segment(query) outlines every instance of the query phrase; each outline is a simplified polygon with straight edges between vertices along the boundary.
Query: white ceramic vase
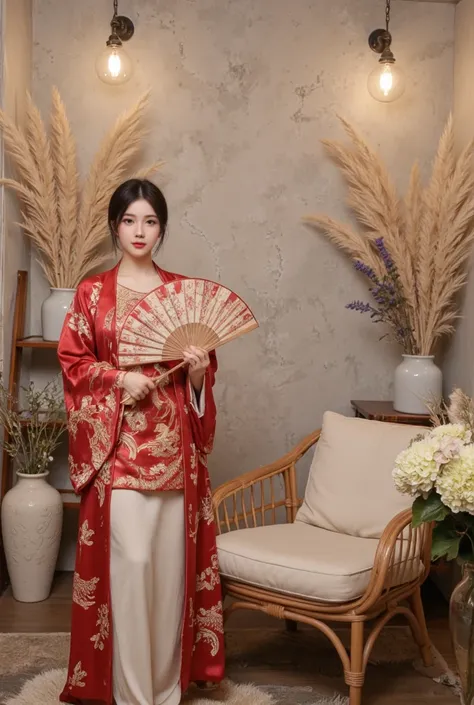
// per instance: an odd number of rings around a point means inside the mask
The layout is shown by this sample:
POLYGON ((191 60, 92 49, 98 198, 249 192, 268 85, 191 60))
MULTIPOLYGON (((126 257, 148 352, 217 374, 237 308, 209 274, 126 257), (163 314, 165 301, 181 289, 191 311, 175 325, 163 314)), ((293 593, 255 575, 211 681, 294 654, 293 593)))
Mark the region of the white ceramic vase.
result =
POLYGON ((427 402, 440 401, 442 397, 442 371, 434 364, 434 356, 402 355, 402 361, 395 370, 394 383, 394 409, 402 413, 419 414, 428 414, 427 402))
POLYGON ((6 493, 1 508, 2 535, 8 571, 10 578, 14 598, 21 602, 37 602, 47 599, 50 593, 58 556, 62 530, 63 514, 63 505, 60 493, 47 482, 48 472, 36 475, 17 472, 18 482, 6 493))
POLYGON ((41 312, 42 335, 44 340, 49 341, 58 341, 60 336, 63 324, 76 290, 74 289, 50 288, 50 294, 44 301, 42 305, 41 312))

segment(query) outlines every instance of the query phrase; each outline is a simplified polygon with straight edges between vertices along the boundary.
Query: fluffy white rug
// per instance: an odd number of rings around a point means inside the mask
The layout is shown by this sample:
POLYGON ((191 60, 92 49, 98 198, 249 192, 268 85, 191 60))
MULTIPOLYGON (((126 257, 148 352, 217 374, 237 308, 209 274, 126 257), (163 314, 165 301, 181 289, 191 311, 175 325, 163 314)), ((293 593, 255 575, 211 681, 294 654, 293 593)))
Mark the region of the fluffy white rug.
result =
MULTIPOLYGON (((275 699, 269 694, 251 684, 237 684, 229 680, 224 680, 218 689, 208 691, 205 695, 196 690, 191 691, 182 703, 188 705, 275 705, 275 699)), ((66 669, 56 669, 43 672, 26 682, 19 694, 6 701, 4 705, 58 705, 58 697, 63 688, 66 678, 66 669)), ((344 698, 338 697, 319 699, 313 705, 344 705, 348 701, 344 698)))
MULTIPOLYGON (((6 701, 6 705, 58 705, 58 698, 66 680, 66 671, 62 669, 48 670, 25 683, 19 694, 6 701)), ((220 703, 227 705, 271 705, 275 702, 272 697, 254 686, 248 684, 238 685, 226 679, 219 689, 206 692, 205 696, 185 698, 185 702, 191 705, 216 705, 220 703)))

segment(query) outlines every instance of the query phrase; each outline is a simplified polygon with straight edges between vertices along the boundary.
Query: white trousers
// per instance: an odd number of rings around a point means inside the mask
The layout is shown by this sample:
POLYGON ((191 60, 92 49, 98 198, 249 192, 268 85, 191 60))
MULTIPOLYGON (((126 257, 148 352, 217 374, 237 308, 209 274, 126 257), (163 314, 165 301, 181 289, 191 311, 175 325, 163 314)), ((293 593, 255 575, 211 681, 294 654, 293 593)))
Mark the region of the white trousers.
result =
POLYGON ((183 612, 185 569, 185 546, 184 493, 177 491, 166 491, 149 493, 121 489, 112 491, 111 510, 111 590, 113 633, 113 689, 116 705, 179 705, 181 698, 180 678, 181 656, 181 635, 183 612))

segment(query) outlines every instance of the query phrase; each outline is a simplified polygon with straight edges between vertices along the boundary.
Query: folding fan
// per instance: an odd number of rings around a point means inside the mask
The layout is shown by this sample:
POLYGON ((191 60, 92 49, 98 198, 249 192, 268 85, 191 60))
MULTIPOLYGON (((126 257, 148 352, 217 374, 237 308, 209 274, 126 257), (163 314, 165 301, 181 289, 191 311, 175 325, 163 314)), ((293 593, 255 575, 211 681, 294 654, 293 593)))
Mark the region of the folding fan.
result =
POLYGON ((187 278, 162 285, 145 295, 132 310, 127 317, 120 331, 118 345, 118 360, 120 368, 170 361, 182 361, 156 379, 156 383, 184 365, 183 352, 188 346, 194 346, 209 352, 258 327, 258 323, 249 308, 242 299, 226 287, 208 280, 195 278, 187 278))

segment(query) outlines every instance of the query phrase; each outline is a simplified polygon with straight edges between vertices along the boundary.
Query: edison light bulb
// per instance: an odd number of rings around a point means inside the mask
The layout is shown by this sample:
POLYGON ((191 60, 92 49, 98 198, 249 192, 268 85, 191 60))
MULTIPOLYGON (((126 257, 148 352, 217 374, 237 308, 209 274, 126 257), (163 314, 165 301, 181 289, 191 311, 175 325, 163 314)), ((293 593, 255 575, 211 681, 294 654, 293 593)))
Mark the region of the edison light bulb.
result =
POLYGON ((127 82, 130 78, 132 74, 132 63, 128 55, 121 44, 119 45, 109 45, 98 57, 96 63, 96 71, 99 78, 106 83, 111 84, 121 84, 127 82))
POLYGON ((368 89, 371 96, 378 101, 383 102, 390 102, 399 98, 404 93, 405 85, 404 74, 398 67, 394 61, 386 62, 379 62, 376 68, 369 74, 368 81, 368 89))

